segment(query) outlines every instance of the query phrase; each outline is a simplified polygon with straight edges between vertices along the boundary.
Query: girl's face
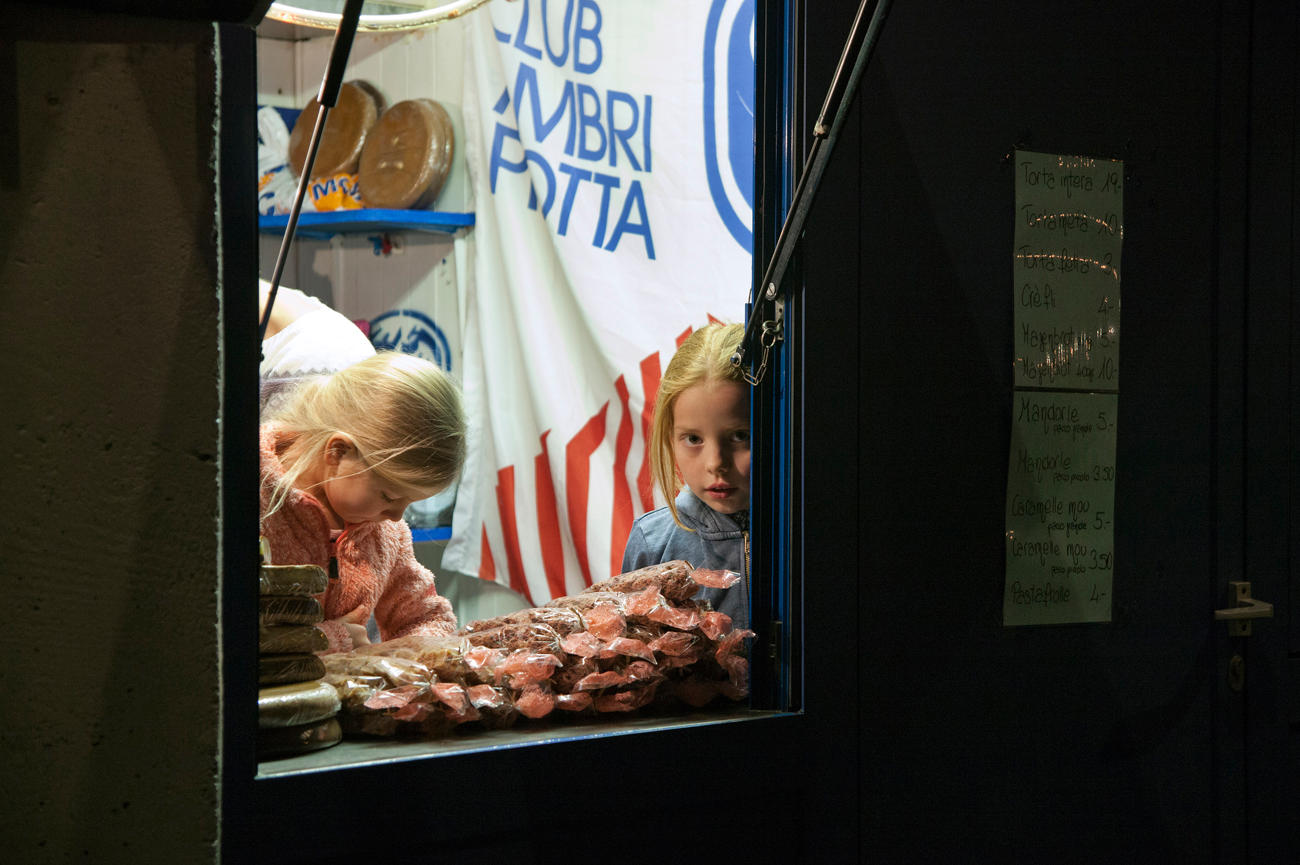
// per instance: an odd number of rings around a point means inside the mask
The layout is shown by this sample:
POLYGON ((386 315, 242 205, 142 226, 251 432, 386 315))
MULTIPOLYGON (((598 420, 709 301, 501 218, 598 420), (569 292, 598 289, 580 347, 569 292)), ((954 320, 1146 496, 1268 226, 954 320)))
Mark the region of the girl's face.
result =
POLYGON ((750 442, 749 427, 749 388, 740 382, 716 380, 697 383, 681 391, 674 402, 672 443, 675 463, 681 478, 697 496, 716 512, 730 514, 749 509, 750 442))
POLYGON ((361 460, 354 446, 343 437, 335 437, 326 448, 326 476, 317 491, 317 497, 329 513, 337 529, 350 525, 385 520, 400 520, 408 505, 434 495, 439 490, 414 488, 391 482, 379 476, 361 460))

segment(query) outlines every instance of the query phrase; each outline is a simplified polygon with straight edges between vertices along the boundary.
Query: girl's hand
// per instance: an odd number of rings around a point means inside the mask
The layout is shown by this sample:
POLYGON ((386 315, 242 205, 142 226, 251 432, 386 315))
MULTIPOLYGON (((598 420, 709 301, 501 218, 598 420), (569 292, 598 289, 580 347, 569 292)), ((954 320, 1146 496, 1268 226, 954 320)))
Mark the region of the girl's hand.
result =
POLYGON ((370 642, 366 626, 350 623, 344 623, 352 640, 354 648, 369 644, 370 642))

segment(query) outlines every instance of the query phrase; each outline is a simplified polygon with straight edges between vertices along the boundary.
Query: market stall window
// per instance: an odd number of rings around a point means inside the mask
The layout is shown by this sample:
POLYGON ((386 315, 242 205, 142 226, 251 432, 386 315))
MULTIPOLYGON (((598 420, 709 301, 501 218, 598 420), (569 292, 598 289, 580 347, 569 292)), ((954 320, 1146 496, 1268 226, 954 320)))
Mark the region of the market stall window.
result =
MULTIPOLYGON (((264 529, 259 632, 259 777, 394 760, 737 720, 791 709, 787 545, 767 533, 787 531, 788 483, 774 448, 788 446, 788 407, 743 380, 732 363, 759 259, 775 226, 754 224, 756 193, 781 196, 782 155, 759 148, 767 167, 755 172, 758 0, 722 0, 680 8, 670 20, 648 3, 473 1, 429 31, 390 32, 363 18, 329 122, 317 131, 319 76, 329 64, 335 36, 273 11, 258 29, 259 208, 263 281, 272 285, 280 327, 265 310, 262 374, 263 470, 312 483, 307 497, 285 491, 271 499, 322 525, 320 547, 264 529), (459 404, 429 401, 426 414, 464 430, 454 478, 430 482, 376 468, 376 509, 345 514, 336 480, 371 468, 372 441, 350 427, 307 469, 283 434, 304 396, 324 403, 327 384, 371 356, 410 355, 411 375, 449 383, 459 404), (702 461, 709 442, 724 442, 726 468, 686 469, 669 425, 656 436, 656 419, 682 403, 655 398, 683 386, 668 363, 713 333, 730 333, 713 371, 684 383, 712 399, 719 376, 735 388, 725 429, 711 427, 715 403, 681 435, 702 461), (710 552, 632 559, 629 539, 655 511, 660 531, 683 531, 737 551, 713 562, 710 552), (752 438, 763 505, 747 501, 752 438), (299 234, 288 243, 280 231, 292 222, 299 234)), ((772 376, 789 374, 777 345, 772 376)))

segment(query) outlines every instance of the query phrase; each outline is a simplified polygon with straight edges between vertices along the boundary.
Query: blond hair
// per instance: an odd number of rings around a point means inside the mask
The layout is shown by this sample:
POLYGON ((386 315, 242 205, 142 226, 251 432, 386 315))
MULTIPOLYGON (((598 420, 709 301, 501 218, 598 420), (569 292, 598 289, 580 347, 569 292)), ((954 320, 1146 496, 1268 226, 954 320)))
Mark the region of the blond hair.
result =
POLYGON ((731 358, 740 345, 744 330, 742 325, 714 322, 694 331, 679 347, 668 364, 658 389, 655 405, 649 457, 653 478, 666 497, 669 510, 678 525, 690 531, 681 521, 675 502, 681 483, 673 452, 674 407, 678 396, 686 389, 697 384, 715 381, 732 381, 745 384, 742 370, 731 363, 731 358))
POLYGON ((341 433, 350 439, 364 464, 382 480, 420 489, 446 487, 458 477, 466 456, 466 421, 458 385, 436 364, 412 355, 385 350, 330 375, 303 382, 267 420, 280 430, 281 441, 287 443, 280 456, 286 471, 272 492, 264 519, 280 508, 301 477, 319 466, 331 437, 341 433))

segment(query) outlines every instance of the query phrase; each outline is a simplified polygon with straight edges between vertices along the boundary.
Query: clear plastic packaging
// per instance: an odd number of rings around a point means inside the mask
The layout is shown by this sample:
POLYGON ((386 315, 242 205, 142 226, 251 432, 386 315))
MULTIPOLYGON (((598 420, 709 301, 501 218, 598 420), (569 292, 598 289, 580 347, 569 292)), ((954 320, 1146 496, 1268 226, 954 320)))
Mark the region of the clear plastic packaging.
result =
POLYGON ((647 645, 653 653, 670 656, 683 656, 689 653, 700 641, 699 637, 684 631, 666 631, 647 645))
POLYGON ((515 707, 521 715, 533 719, 538 719, 549 715, 556 707, 555 695, 548 686, 542 683, 530 683, 524 687, 514 701, 515 707))
POLYGON ((256 752, 258 760, 289 756, 315 751, 335 745, 343 739, 343 731, 337 718, 330 718, 323 721, 285 727, 259 729, 256 744, 256 752))
POLYGON ((688 562, 681 560, 676 560, 650 566, 615 576, 592 585, 587 591, 593 592, 612 591, 628 593, 636 592, 652 586, 658 589, 669 601, 678 602, 687 600, 698 591, 698 586, 690 576, 692 568, 688 562))
POLYGON ((731 617, 717 611, 709 611, 702 615, 699 627, 701 632, 711 640, 717 640, 731 629, 732 621, 731 617))
POLYGON ((273 624, 260 626, 258 649, 260 654, 312 653, 326 651, 329 647, 328 638, 322 630, 314 625, 273 624))
POLYGON ((388 687, 388 681, 381 676, 353 675, 345 673, 327 673, 322 679, 334 687, 341 701, 341 711, 345 713, 360 712, 364 710, 366 701, 380 691, 388 687))
POLYGON ((616 637, 607 643, 602 654, 615 655, 624 655, 643 659, 652 663, 656 660, 654 652, 650 650, 644 641, 628 637, 616 637))
POLYGON ((589 632, 597 638, 604 641, 611 640, 623 634, 627 626, 627 621, 622 609, 606 604, 602 604, 589 609, 585 615, 589 632))
POLYGON ((730 588, 742 579, 742 575, 736 572, 728 570, 696 569, 691 572, 691 577, 697 586, 724 589, 730 588))
POLYGON ((332 653, 321 657, 328 675, 350 677, 374 677, 382 680, 393 687, 430 681, 431 672, 425 665, 411 658, 356 652, 346 653, 332 653))
POLYGON ((298 683, 321 679, 326 674, 325 665, 317 655, 309 653, 296 653, 294 654, 264 654, 259 656, 259 685, 268 685, 298 683))
POLYGON ((537 653, 554 653, 559 651, 561 641, 558 633, 548 625, 532 623, 509 624, 483 631, 479 631, 466 634, 467 639, 475 645, 512 650, 526 649, 537 653))
POLYGON ((468 639, 462 636, 419 636, 413 635, 358 647, 354 653, 361 656, 389 657, 410 660, 425 668, 425 675, 431 674, 438 680, 461 681, 473 672, 467 656, 472 647, 468 639))
POLYGON ((341 707, 341 701, 335 688, 324 680, 303 683, 266 687, 259 689, 258 704, 259 728, 277 728, 317 722, 336 715, 341 707))
MULTIPOLYGON (((472 622, 452 637, 404 637, 325 656, 328 682, 338 690, 344 711, 341 721, 347 735, 386 736, 439 736, 458 728, 496 728, 527 720, 601 713, 630 713, 651 705, 700 707, 719 699, 742 700, 748 695, 748 630, 732 630, 730 619, 691 597, 699 590, 683 561, 605 581, 618 589, 592 591, 553 600, 548 605, 472 622)), ((739 577, 733 572, 705 572, 701 585, 725 587, 739 577)))
POLYGON ((280 624, 307 625, 321 623, 324 619, 323 608, 319 600, 310 596, 276 595, 264 595, 259 597, 259 627, 280 624))
POLYGON ((324 569, 316 565, 281 565, 261 564, 259 576, 259 592, 263 595, 318 595, 324 592, 328 585, 328 575, 324 569))
POLYGON ((496 668, 496 683, 507 682, 511 688, 518 690, 531 683, 540 682, 551 677, 557 667, 562 666, 563 662, 556 654, 531 652, 525 649, 520 649, 507 655, 496 668))
POLYGON ((587 628, 582 613, 575 609, 560 607, 538 607, 518 611, 484 620, 476 620, 465 626, 462 630, 470 633, 486 631, 508 625, 544 624, 552 628, 562 637, 587 628))

